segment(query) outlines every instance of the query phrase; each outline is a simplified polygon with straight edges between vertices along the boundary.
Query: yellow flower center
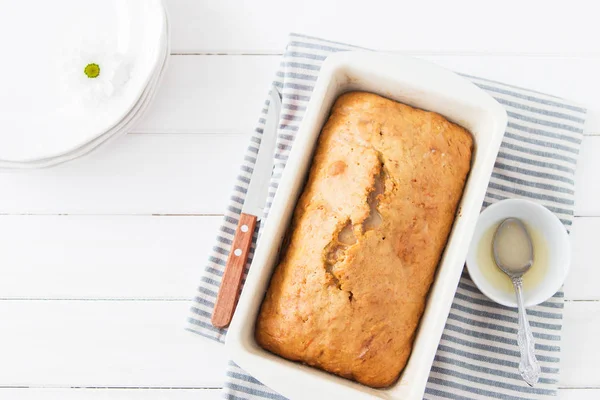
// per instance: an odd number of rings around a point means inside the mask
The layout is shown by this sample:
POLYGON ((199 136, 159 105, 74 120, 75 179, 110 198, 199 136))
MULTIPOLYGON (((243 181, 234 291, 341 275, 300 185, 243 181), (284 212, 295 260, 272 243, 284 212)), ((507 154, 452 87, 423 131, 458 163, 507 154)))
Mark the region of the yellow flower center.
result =
POLYGON ((89 63, 84 69, 84 74, 89 78, 97 78, 100 74, 100 68, 97 64, 93 63, 89 63))

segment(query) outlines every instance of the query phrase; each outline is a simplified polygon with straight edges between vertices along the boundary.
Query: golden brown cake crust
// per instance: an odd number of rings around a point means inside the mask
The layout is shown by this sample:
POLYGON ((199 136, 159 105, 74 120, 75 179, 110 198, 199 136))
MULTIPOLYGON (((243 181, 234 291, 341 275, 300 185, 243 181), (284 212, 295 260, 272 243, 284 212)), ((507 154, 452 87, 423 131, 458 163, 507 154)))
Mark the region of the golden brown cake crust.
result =
POLYGON ((468 131, 437 114, 413 108, 370 93, 352 92, 341 96, 335 103, 330 117, 322 131, 305 189, 296 207, 289 235, 289 242, 274 273, 256 324, 256 340, 265 349, 289 359, 303 362, 373 387, 386 387, 397 380, 409 357, 417 326, 423 312, 427 294, 448 236, 470 167, 472 138, 468 131))

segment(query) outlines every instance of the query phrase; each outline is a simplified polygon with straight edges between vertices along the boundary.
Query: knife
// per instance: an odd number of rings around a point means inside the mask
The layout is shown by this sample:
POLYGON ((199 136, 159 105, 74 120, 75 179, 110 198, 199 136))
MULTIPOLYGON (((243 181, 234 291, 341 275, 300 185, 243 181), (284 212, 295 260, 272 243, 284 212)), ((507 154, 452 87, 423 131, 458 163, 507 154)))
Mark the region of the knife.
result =
POLYGON ((251 179, 249 184, 239 220, 225 268, 211 320, 213 327, 224 328, 228 326, 232 318, 238 300, 242 276, 246 263, 257 221, 261 219, 265 206, 272 169, 278 122, 281 108, 281 99, 277 88, 273 87, 270 96, 270 101, 266 121, 251 179))

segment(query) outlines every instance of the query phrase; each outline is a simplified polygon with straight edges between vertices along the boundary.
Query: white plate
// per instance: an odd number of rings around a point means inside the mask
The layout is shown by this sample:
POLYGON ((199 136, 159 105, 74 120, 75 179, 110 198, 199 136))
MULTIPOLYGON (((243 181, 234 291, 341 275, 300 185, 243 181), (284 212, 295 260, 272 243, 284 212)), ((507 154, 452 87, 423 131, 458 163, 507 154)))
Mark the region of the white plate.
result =
POLYGON ((329 55, 321 70, 267 219, 248 276, 226 339, 226 345, 234 362, 263 383, 285 396, 294 399, 336 398, 345 399, 370 398, 374 396, 391 399, 422 399, 429 373, 463 268, 469 246, 507 121, 506 112, 495 100, 470 82, 449 71, 428 62, 396 55, 365 52, 346 52, 329 55), (314 147, 334 101, 340 94, 352 90, 361 90, 371 92, 427 110, 435 111, 466 128, 473 134, 475 145, 472 167, 452 230, 432 287, 408 363, 397 382, 387 389, 373 389, 313 368, 286 360, 262 349, 254 339, 255 322, 277 258, 279 249, 309 168, 314 147))
POLYGON ((542 268, 535 271, 533 269, 524 276, 524 292, 525 306, 529 307, 542 303, 552 296, 559 290, 567 276, 570 264, 570 242, 566 229, 557 217, 542 205, 523 199, 511 199, 498 202, 486 208, 480 215, 467 258, 467 267, 471 278, 480 290, 487 296, 498 303, 508 307, 517 307, 516 296, 508 278, 493 264, 485 261, 491 261, 491 242, 487 241, 493 237, 492 231, 505 219, 511 217, 521 219, 530 231, 529 233, 538 239, 541 243, 534 243, 534 259, 544 264, 539 266, 534 263, 533 268, 542 268), (482 236, 489 247, 489 259, 482 260, 481 246, 482 236), (505 285, 500 285, 498 280, 504 280, 505 285), (535 245, 539 245, 539 249, 535 249, 535 245), (492 271, 488 270, 493 267, 492 271))
POLYGON ((97 137, 91 141, 76 149, 58 156, 27 162, 9 162, 0 160, 0 168, 11 169, 21 169, 44 168, 60 164, 80 157, 110 142, 131 130, 134 125, 144 113, 155 96, 157 90, 167 68, 170 51, 170 30, 166 14, 166 30, 163 38, 164 46, 164 50, 160 62, 147 87, 138 101, 127 116, 109 131, 97 137))
POLYGON ((12 162, 25 162, 51 158, 73 151, 107 132, 125 118, 139 100, 164 56, 165 12, 161 0, 102 1, 92 4, 75 0, 60 0, 49 2, 22 0, 18 2, 4 2, 0 18, 0 47, 7 56, 0 75, 0 124, 0 160, 12 162), (129 78, 113 96, 92 106, 81 100, 79 93, 83 93, 77 71, 84 67, 81 63, 87 53, 99 59, 99 64, 109 65, 111 59, 121 59, 129 78))

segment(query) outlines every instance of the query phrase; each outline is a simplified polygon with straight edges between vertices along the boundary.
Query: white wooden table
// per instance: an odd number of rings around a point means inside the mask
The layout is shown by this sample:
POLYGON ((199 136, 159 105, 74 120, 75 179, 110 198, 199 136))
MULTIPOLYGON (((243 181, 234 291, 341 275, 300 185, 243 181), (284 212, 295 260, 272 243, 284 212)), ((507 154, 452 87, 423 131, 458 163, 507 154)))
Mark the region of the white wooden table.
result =
POLYGON ((396 51, 432 60, 451 69, 520 85, 576 100, 588 106, 591 113, 577 174, 576 219, 571 233, 574 252, 571 273, 565 288, 566 299, 560 392, 563 399, 600 399, 600 270, 597 259, 600 228, 600 58, 598 14, 588 2, 506 1, 494 5, 474 0, 457 0, 436 5, 427 2, 339 1, 307 0, 294 4, 275 0, 252 2, 225 1, 167 0, 172 26, 172 56, 168 72, 154 104, 135 131, 87 158, 51 169, 25 172, 0 172, 0 399, 175 399, 218 398, 226 361, 222 346, 183 331, 188 309, 237 169, 237 165, 264 99, 290 30, 374 48, 396 51))

